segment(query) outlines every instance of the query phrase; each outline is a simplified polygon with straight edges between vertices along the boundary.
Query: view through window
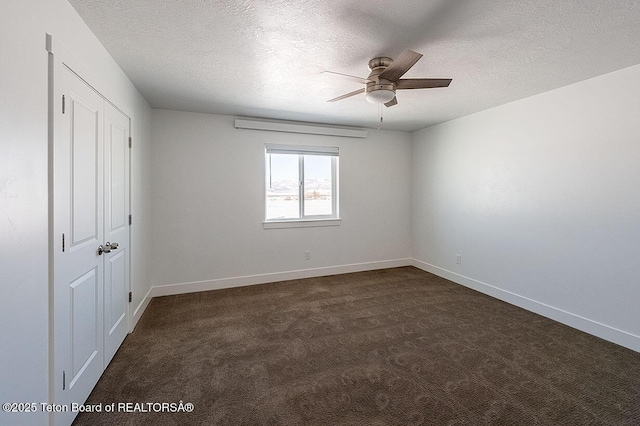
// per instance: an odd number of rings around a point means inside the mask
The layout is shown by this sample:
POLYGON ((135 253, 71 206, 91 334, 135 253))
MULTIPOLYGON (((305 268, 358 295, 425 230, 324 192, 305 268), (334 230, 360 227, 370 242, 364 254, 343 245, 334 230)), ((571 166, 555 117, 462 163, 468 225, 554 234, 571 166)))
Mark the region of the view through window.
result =
POLYGON ((267 146, 266 153, 266 220, 283 220, 333 218, 337 217, 337 148, 333 149, 306 147, 288 148, 281 146, 276 148, 267 146))

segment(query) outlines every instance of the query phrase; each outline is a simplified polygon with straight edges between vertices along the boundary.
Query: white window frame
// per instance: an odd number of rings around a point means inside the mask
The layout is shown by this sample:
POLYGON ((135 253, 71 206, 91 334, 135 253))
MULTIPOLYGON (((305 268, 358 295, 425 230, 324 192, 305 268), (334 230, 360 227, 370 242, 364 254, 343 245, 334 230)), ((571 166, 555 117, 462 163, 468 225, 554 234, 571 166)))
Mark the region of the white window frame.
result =
POLYGON ((265 144, 265 160, 264 205, 264 215, 265 219, 263 223, 265 229, 280 228, 324 226, 334 226, 339 225, 341 221, 339 217, 339 192, 338 177, 339 147, 295 145, 271 144, 265 144), (298 168, 299 190, 298 194, 299 206, 299 217, 293 218, 289 218, 267 219, 267 197, 270 171, 269 154, 285 154, 298 156, 298 168), (304 155, 319 155, 331 157, 332 214, 328 215, 305 215, 304 208, 304 155))

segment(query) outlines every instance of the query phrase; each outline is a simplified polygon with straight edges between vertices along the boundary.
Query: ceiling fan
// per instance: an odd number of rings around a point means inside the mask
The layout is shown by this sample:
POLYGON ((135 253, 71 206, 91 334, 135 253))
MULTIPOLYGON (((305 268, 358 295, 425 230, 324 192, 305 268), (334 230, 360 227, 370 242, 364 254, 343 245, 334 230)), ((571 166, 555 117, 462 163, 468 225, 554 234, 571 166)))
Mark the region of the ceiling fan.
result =
POLYGON ((379 57, 371 59, 368 64, 371 74, 366 78, 362 78, 345 74, 328 71, 322 73, 335 75, 363 83, 365 87, 329 100, 326 102, 334 102, 363 93, 369 102, 377 104, 383 104, 387 107, 397 105, 396 90, 421 89, 443 87, 448 87, 452 79, 417 78, 405 79, 400 79, 423 55, 408 49, 395 60, 387 57, 379 57))

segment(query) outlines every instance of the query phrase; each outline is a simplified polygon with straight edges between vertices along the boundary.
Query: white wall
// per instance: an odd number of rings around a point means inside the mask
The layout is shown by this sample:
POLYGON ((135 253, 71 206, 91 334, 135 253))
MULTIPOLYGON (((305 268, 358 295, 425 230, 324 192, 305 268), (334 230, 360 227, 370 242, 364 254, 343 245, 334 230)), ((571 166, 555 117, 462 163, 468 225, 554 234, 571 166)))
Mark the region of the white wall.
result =
POLYGON ((413 172, 412 218, 413 254, 418 266, 640 351, 640 122, 640 69, 639 65, 419 131, 413 135, 413 172), (455 254, 462 254, 462 264, 455 264, 455 254))
MULTIPOLYGON (((49 323, 48 300, 48 131, 48 55, 45 48, 45 34, 49 33, 82 60, 108 90, 107 96, 133 117, 132 133, 137 142, 133 155, 132 209, 146 214, 146 199, 140 196, 147 192, 148 161, 142 158, 150 142, 150 108, 68 3, 63 0, 2 0, 0 15, 0 145, 0 402, 45 402, 49 400, 48 387, 49 323)), ((138 249, 144 239, 145 227, 133 229, 133 249, 137 267, 133 271, 134 294, 144 295, 150 286, 144 252, 138 249)), ((12 415, 0 412, 0 424, 40 425, 48 423, 47 416, 41 413, 12 415)))
MULTIPOLYGON (((371 130, 367 139, 321 136, 234 129, 234 117, 159 110, 154 110, 152 120, 153 158, 153 209, 154 247, 152 265, 154 286, 218 280, 223 283, 209 283, 196 289, 260 281, 234 281, 226 279, 255 275, 272 274, 316 268, 326 268, 316 274, 346 270, 332 267, 376 262, 359 268, 371 268, 388 265, 385 261, 410 258, 410 172, 411 138, 409 133, 371 130), (283 143, 339 146, 340 215, 343 220, 341 226, 286 229, 263 229, 264 211, 264 143, 283 143), (311 260, 304 261, 304 250, 311 250, 311 260)), ((263 281, 287 277, 278 275, 266 277, 263 281)), ((186 286, 172 291, 187 291, 186 286)))

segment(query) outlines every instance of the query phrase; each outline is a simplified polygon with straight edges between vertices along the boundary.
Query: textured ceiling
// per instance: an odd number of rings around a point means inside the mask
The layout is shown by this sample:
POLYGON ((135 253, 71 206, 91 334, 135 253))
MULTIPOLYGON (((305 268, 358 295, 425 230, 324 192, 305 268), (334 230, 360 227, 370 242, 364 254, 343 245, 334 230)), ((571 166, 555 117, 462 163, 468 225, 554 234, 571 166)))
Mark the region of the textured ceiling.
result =
POLYGON ((377 56, 396 57, 408 48, 425 55, 404 77, 453 78, 450 88, 398 91, 398 105, 383 109, 385 129, 412 131, 632 65, 640 64, 640 0, 364 0, 286 0, 69 0, 74 7, 153 108, 157 108, 369 127, 377 127, 378 107, 357 96, 329 104, 326 100, 362 87, 360 83, 320 74, 324 69, 364 77, 368 76, 367 60, 377 56))

